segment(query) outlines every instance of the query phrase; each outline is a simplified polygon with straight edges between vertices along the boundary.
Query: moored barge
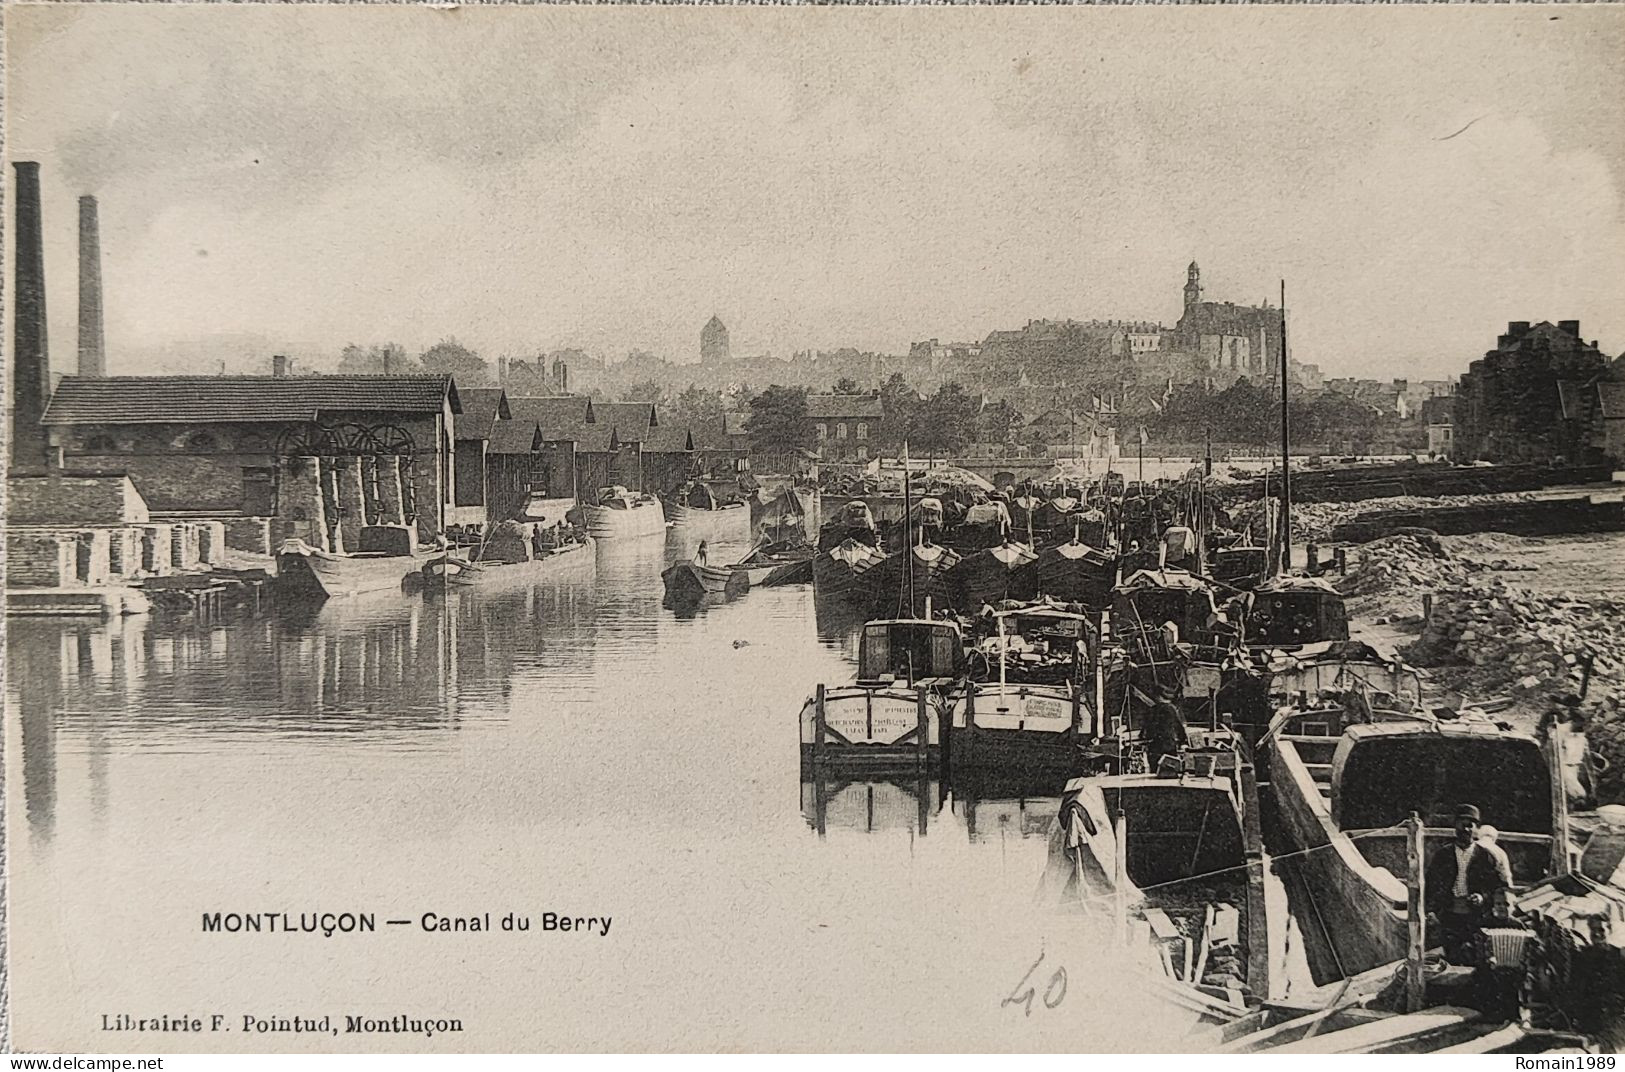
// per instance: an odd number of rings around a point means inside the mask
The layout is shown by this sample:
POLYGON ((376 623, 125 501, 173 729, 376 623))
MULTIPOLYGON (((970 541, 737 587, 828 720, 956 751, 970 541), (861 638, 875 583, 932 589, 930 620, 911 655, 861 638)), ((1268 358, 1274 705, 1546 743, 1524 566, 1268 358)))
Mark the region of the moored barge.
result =
POLYGON ((867 623, 860 639, 858 675, 850 684, 831 686, 820 683, 802 708, 799 719, 802 763, 805 770, 827 766, 870 770, 914 770, 938 764, 942 756, 942 716, 952 692, 963 678, 965 662, 963 638, 958 624, 946 620, 892 619, 867 623))
POLYGON ((1499 832, 1497 844, 1507 855, 1517 887, 1548 877, 1553 857, 1553 809, 1548 762, 1534 738, 1478 717, 1442 720, 1420 713, 1336 703, 1281 713, 1267 739, 1271 785, 1286 844, 1299 858, 1296 864, 1315 893, 1315 902, 1345 975, 1404 958, 1408 947, 1407 835, 1401 824, 1414 812, 1423 820, 1426 857, 1452 841, 1455 808, 1472 803, 1499 832))

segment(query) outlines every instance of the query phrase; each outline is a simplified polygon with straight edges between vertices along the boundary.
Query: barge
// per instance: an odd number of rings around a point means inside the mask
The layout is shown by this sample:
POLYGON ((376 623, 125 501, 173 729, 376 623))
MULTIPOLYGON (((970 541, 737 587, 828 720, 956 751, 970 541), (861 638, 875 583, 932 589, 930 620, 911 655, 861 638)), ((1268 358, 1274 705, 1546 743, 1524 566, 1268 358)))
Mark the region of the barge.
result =
POLYGON ((1425 858, 1454 839, 1453 815, 1457 806, 1472 803, 1499 832, 1497 844, 1507 854, 1516 888, 1548 878, 1553 860, 1553 808, 1548 761, 1535 739, 1479 717, 1443 720, 1412 710, 1386 710, 1369 702, 1337 702, 1281 712, 1267 737, 1270 781, 1284 837, 1308 883, 1316 892, 1316 905, 1344 973, 1352 974, 1404 958, 1408 950, 1406 833, 1401 825, 1413 811, 1424 821, 1425 858))
POLYGON ((964 644, 960 627, 951 621, 908 618, 873 621, 864 627, 860 641, 858 674, 852 683, 834 686, 818 683, 815 694, 804 703, 799 720, 803 770, 840 766, 870 771, 917 770, 941 763, 943 714, 953 691, 963 678, 965 663, 964 644))

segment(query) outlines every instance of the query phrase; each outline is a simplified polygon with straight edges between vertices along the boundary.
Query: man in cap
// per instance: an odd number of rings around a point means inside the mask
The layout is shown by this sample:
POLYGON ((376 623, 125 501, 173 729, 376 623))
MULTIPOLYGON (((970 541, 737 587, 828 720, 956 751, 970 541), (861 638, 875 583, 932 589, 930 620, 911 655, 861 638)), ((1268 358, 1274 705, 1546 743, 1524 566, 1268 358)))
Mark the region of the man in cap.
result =
POLYGON ((1177 756, 1187 740, 1187 732, 1183 714, 1174 700, 1177 693, 1174 688, 1164 684, 1157 684, 1152 691, 1153 703, 1146 715, 1141 731, 1149 771, 1155 774, 1164 755, 1177 756))
POLYGON ((1475 940, 1496 894, 1512 885, 1510 865, 1505 853, 1485 846, 1477 840, 1481 815, 1476 805, 1464 804, 1455 809, 1455 839, 1434 853, 1426 866, 1424 887, 1427 909, 1436 916, 1440 929, 1440 943, 1447 959, 1456 964, 1467 964, 1472 957, 1475 940))

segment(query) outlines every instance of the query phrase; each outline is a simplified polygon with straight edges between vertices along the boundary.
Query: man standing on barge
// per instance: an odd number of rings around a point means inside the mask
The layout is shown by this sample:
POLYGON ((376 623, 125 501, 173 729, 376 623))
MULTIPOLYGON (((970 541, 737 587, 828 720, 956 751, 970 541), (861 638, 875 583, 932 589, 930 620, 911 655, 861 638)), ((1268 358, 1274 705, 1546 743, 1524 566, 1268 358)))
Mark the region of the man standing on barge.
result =
POLYGON ((1441 944, 1447 959, 1454 964, 1465 965, 1472 959, 1475 941, 1497 893, 1512 886, 1510 863, 1504 852, 1492 849, 1477 841, 1481 813, 1476 806, 1465 804, 1456 809, 1454 841, 1436 851, 1427 864, 1424 883, 1427 906, 1439 922, 1441 944))

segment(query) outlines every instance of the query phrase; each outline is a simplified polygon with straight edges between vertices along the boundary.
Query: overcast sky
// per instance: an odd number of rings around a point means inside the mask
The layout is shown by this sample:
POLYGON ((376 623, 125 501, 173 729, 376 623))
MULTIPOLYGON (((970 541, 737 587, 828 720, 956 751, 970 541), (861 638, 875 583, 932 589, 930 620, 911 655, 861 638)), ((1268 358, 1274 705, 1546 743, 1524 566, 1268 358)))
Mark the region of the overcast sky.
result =
POLYGON ((1200 261, 1209 299, 1261 303, 1287 278, 1294 355, 1335 375, 1454 376, 1513 319, 1574 319, 1611 354, 1625 346, 1625 9, 1606 7, 926 9, 285 8, 134 5, 11 7, 7 12, 8 156, 43 164, 53 367, 73 371, 77 194, 100 197, 110 371, 136 373, 166 351, 202 363, 196 340, 214 336, 235 368, 245 351, 335 352, 346 343, 398 342, 416 351, 449 334, 490 356, 577 345, 615 356, 635 347, 690 361, 712 312, 729 325, 736 354, 846 346, 902 353, 914 338, 971 339, 1039 317, 1178 319, 1185 264, 1200 261))

